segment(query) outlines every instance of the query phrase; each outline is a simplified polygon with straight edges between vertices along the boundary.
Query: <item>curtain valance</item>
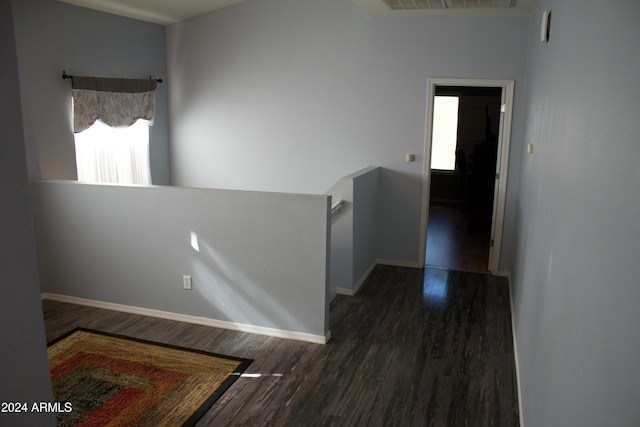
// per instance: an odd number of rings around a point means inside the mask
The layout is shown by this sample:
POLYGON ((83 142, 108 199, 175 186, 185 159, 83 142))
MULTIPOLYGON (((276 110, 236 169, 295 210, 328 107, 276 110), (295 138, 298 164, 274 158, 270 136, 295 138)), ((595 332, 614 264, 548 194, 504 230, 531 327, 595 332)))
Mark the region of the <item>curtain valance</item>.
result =
POLYGON ((80 132, 88 128, 98 119, 111 127, 128 127, 139 119, 143 119, 152 125, 154 117, 156 80, 147 79, 131 79, 87 77, 73 76, 72 83, 74 118, 74 132, 80 132))

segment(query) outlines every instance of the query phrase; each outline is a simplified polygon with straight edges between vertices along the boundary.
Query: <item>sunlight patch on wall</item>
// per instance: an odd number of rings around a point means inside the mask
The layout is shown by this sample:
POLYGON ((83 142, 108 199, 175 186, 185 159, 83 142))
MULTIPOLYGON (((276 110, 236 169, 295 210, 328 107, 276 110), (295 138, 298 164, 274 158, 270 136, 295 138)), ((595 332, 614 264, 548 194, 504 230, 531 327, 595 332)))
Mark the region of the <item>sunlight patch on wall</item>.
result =
POLYGON ((191 245, 191 247, 195 250, 199 252, 200 251, 197 233, 196 233, 193 231, 191 231, 190 239, 191 245))

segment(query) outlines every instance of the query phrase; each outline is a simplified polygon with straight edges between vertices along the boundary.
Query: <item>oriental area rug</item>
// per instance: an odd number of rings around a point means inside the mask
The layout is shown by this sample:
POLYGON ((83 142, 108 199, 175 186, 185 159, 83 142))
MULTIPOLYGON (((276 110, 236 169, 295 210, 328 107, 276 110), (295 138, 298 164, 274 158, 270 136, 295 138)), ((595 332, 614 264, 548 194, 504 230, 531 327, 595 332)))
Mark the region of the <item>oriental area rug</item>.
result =
POLYGON ((57 413, 57 426, 101 426, 105 425, 192 426, 233 383, 250 364, 251 360, 194 350, 79 328, 50 343, 48 349, 48 354, 54 397, 64 410, 57 413))

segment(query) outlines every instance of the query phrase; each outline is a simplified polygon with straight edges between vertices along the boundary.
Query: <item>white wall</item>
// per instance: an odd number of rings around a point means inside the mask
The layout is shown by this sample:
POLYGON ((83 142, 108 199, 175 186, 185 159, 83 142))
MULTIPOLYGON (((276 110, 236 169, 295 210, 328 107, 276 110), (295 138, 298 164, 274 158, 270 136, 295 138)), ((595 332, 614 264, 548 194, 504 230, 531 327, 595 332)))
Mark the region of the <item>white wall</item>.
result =
POLYGON ((165 83, 159 85, 156 94, 156 117, 154 126, 150 130, 150 165, 153 184, 167 185, 171 183, 169 156, 165 30, 163 26, 121 17, 71 5, 55 0, 13 0, 21 87, 24 125, 29 175, 30 179, 77 179, 71 111, 71 81, 60 78, 64 69, 68 74, 107 77, 146 78, 150 75, 165 79, 165 83))
MULTIPOLYGON (((2 62, 0 70, 0 132, 2 139, 0 146, 0 198, 2 206, 0 213, 0 334, 2 341, 0 352, 0 402, 53 402, 47 358, 44 324, 39 296, 35 240, 29 200, 26 161, 20 104, 20 94, 18 82, 18 69, 11 8, 9 0, 0 0, 0 55, 2 62)), ((6 413, 0 413, 0 424, 15 426, 55 426, 54 414, 39 413, 6 413)))
POLYGON ((520 148, 515 148, 522 164, 516 211, 516 244, 512 267, 518 350, 526 426, 637 426, 640 419, 637 390, 640 379, 640 344, 638 328, 640 324, 640 262, 640 123, 638 116, 640 61, 640 3, 633 1, 600 2, 593 0, 539 0, 533 16, 529 42, 528 76, 524 142, 533 144, 533 155, 520 148), (544 9, 552 10, 549 44, 539 44, 539 23, 544 9))
MULTIPOLYGON (((341 177, 371 164, 385 168, 381 174, 377 258, 421 264, 418 260, 422 161, 425 138, 427 77, 516 79, 516 107, 513 148, 519 152, 521 129, 522 84, 525 68, 528 17, 442 17, 406 19, 373 19, 348 0, 249 0, 238 5, 173 25, 167 31, 173 179, 175 185, 311 193, 323 193, 341 177), (406 153, 418 155, 415 163, 404 163, 406 153)), ((512 184, 510 179, 506 225, 509 230, 515 194, 512 184)), ((511 242, 505 242, 502 253, 506 263, 510 257, 511 242)), ((509 162, 513 169, 518 170, 518 156, 509 162)))
POLYGON ((217 320, 310 335, 323 340, 328 333, 328 268, 330 197, 322 196, 166 187, 133 187, 85 184, 68 181, 39 181, 32 184, 41 284, 43 292, 217 320), (192 275, 194 288, 190 291, 182 289, 182 275, 192 275))

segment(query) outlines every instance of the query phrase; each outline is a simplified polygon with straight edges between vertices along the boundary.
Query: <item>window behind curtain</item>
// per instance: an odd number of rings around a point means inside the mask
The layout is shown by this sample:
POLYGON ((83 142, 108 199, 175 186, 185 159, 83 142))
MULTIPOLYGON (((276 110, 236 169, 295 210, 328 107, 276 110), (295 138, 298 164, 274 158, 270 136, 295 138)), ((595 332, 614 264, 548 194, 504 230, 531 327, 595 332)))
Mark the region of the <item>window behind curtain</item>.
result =
POLYGON ((155 105, 155 92, 157 81, 149 79, 131 79, 73 76, 72 81, 73 113, 73 121, 78 177, 79 181, 92 182, 147 185, 151 183, 149 163, 149 125, 153 124, 155 105))
POLYGON ((147 185, 151 184, 149 161, 149 126, 143 120, 139 120, 129 127, 121 128, 113 128, 106 125, 97 119, 92 126, 83 131, 74 134, 75 142, 78 180, 82 182, 132 184, 147 185))

